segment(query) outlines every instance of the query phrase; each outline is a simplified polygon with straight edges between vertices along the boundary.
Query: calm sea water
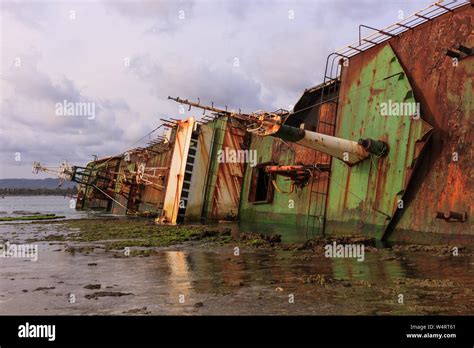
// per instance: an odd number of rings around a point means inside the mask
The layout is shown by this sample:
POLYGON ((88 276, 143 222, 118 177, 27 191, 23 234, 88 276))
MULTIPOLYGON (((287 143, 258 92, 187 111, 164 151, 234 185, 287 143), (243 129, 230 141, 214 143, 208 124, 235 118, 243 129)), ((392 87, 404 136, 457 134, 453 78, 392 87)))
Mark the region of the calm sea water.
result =
MULTIPOLYGON (((304 250, 277 250, 245 247, 239 257, 234 256, 234 244, 226 245, 203 243, 157 247, 154 254, 144 257, 120 257, 124 252, 104 249, 108 242, 81 243, 67 241, 38 241, 38 260, 34 261, 20 258, 0 258, 0 315, 121 315, 125 314, 180 315, 433 315, 474 315, 474 256, 449 257, 425 252, 395 251, 388 249, 367 252, 364 263, 350 258, 326 258, 323 253, 304 250), (341 281, 326 284, 308 283, 305 279, 323 276, 341 281), (94 299, 90 298, 96 291, 121 292, 127 296, 107 296, 94 299), (406 294, 404 305, 398 303, 397 294, 406 294), (70 251, 71 246, 93 248, 75 252, 70 251), (288 302, 288 294, 293 294, 296 300, 293 305, 288 302), (95 291, 86 287, 93 284, 100 287, 95 291), (77 298, 74 303, 69 302, 71 293, 77 298), (185 304, 179 301, 181 295, 185 296, 185 304)), ((64 214, 69 218, 86 217, 91 215, 70 208, 70 198, 54 196, 0 197, 1 217, 16 211, 64 214)), ((0 223, 0 245, 7 241, 16 244, 22 244, 51 235, 68 235, 79 231, 60 223, 16 223, 0 223)))
POLYGON ((0 216, 8 216, 29 215, 35 213, 51 213, 64 216, 67 218, 81 218, 90 216, 88 213, 80 211, 76 211, 74 207, 74 201, 71 197, 57 196, 6 196, 3 198, 0 197, 0 216))

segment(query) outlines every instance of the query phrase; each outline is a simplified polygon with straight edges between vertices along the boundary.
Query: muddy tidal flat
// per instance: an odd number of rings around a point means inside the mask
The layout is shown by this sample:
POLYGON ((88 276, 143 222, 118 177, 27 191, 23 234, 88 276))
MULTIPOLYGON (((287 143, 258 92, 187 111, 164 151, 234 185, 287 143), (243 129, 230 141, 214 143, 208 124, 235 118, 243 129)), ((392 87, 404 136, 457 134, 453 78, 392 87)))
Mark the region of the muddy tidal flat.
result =
POLYGON ((4 223, 0 225, 0 245, 37 245, 37 259, 21 257, 0 257, 0 314, 7 315, 290 315, 474 315, 474 259, 472 251, 460 247, 457 257, 453 255, 452 246, 409 246, 376 247, 373 240, 357 237, 321 238, 298 244, 283 243, 277 235, 266 235, 257 230, 252 233, 240 233, 234 224, 161 226, 144 219, 95 218, 88 219, 40 221, 25 223, 4 223), (364 246, 364 259, 326 257, 324 246, 332 243, 356 243, 364 246))

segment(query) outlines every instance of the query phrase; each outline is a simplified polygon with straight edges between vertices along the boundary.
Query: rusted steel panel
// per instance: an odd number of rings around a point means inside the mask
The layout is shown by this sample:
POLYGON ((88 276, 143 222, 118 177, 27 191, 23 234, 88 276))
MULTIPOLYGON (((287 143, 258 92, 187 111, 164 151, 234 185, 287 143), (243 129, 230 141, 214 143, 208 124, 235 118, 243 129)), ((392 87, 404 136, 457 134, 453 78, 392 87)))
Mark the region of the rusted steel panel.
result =
MULTIPOLYGON (((148 212, 160 214, 162 209, 165 195, 165 189, 160 189, 152 185, 142 185, 140 199, 139 212, 148 212)), ((164 143, 149 147, 149 157, 146 163, 146 168, 155 167, 161 167, 170 168, 174 143, 168 142, 164 143)), ((165 172, 165 176, 164 180, 159 182, 159 184, 166 187, 166 183, 168 178, 168 172, 165 172)))
MULTIPOLYGON (((220 117, 200 127, 198 142, 197 155, 193 169, 190 194, 186 213, 187 219, 233 220, 237 218, 243 172, 245 165, 243 161, 244 157, 236 157, 237 163, 227 160, 223 154, 243 150, 245 130, 238 128, 234 122, 225 117, 220 117)), ((243 156, 243 151, 238 154, 243 156)))
POLYGON ((125 174, 131 171, 135 171, 137 166, 137 162, 139 159, 137 155, 132 153, 126 157, 122 157, 118 170, 117 180, 115 186, 115 200, 117 201, 112 203, 112 213, 121 215, 126 214, 129 212, 133 213, 137 211, 138 207, 137 197, 138 195, 136 185, 130 181, 130 175, 125 174))
MULTIPOLYGON (((241 191, 243 174, 245 165, 243 157, 236 160, 243 160, 235 163, 227 161, 218 164, 218 169, 214 192, 212 198, 212 206, 210 218, 217 220, 235 220, 237 217, 241 191)), ((242 145, 244 141, 245 130, 236 127, 229 121, 226 122, 221 151, 242 151, 242 145)))
POLYGON ((213 217, 212 216, 214 201, 214 193, 216 186, 217 179, 219 171, 219 166, 218 157, 221 150, 226 129, 226 125, 227 119, 223 117, 218 117, 213 122, 213 133, 210 146, 209 161, 205 186, 204 199, 202 205, 202 211, 201 215, 204 219, 213 217))
MULTIPOLYGON (((299 240, 312 237, 313 235, 322 233, 321 227, 323 220, 319 218, 320 215, 324 216, 325 196, 328 184, 327 173, 320 173, 313 170, 313 175, 304 187, 291 190, 291 181, 283 176, 275 176, 275 182, 278 189, 274 191, 272 201, 264 203, 253 203, 251 198, 254 193, 251 188, 255 186, 256 177, 253 168, 247 166, 244 177, 239 214, 239 220, 245 225, 250 227, 265 224, 279 227, 278 232, 283 234, 284 240, 299 240)), ((263 138, 252 135, 251 149, 258 151, 258 163, 270 163, 277 165, 314 164, 319 155, 317 151, 305 148, 296 144, 285 143, 278 139, 269 137, 263 138)))
POLYGON ((339 81, 331 81, 313 87, 306 90, 295 105, 293 114, 286 120, 285 124, 294 127, 303 127, 305 130, 314 131, 329 135, 333 135, 333 131, 327 126, 332 125, 334 128, 335 120, 335 110, 339 85, 339 81), (332 103, 332 105, 328 105, 327 103, 332 103), (327 104, 324 106, 321 104, 327 104))
POLYGON ((386 142, 390 149, 387 156, 380 158, 372 157, 351 167, 341 161, 333 160, 327 211, 327 232, 332 233, 342 232, 370 234, 382 239, 389 223, 397 210, 399 200, 403 198, 406 187, 417 160, 415 156, 417 143, 421 144, 431 127, 416 114, 416 106, 411 87, 404 71, 389 44, 384 44, 351 58, 349 65, 343 72, 341 80, 340 104, 336 130, 336 137, 354 140, 367 137, 386 142), (392 109, 391 105, 408 107, 398 114, 392 109))
MULTIPOLYGON (((326 200, 329 182, 329 173, 325 170, 313 170, 311 178, 303 187, 295 186, 292 191, 291 180, 281 175, 275 176, 276 189, 272 201, 265 203, 253 203, 253 194, 252 189, 255 185, 256 177, 251 169, 247 167, 244 178, 239 216, 242 225, 255 228, 255 224, 267 223, 265 228, 271 230, 278 228, 278 233, 282 234, 284 239, 290 241, 303 240, 323 233, 326 200)), ((335 128, 336 106, 334 96, 338 86, 329 85, 312 88, 304 93, 295 109, 295 115, 290 117, 285 123, 294 127, 300 127, 304 122, 304 128, 333 136, 335 128)), ((321 152, 293 143, 269 137, 264 138, 252 136, 251 148, 258 152, 258 163, 270 163, 267 165, 314 165, 319 163, 322 167, 330 165, 331 157, 321 152)))
MULTIPOLYGON (((459 61, 452 61, 452 55, 460 46, 473 47, 474 12, 470 6, 463 6, 404 33, 397 37, 350 58, 348 68, 343 68, 337 135, 344 137, 384 129, 386 136, 378 139, 397 139, 397 144, 390 144, 389 165, 365 168, 358 166, 351 168, 342 167, 336 162, 333 166, 328 217, 331 231, 358 232, 383 237, 386 230, 390 233, 388 239, 424 243, 449 242, 465 243, 474 239, 473 222, 468 218, 472 213, 473 194, 472 145, 473 99, 472 95, 473 57, 467 54, 458 54, 459 61), (412 98, 420 103, 421 117, 428 122, 414 127, 405 127, 404 131, 392 126, 383 128, 381 124, 370 118, 375 103, 380 105, 382 93, 386 102, 391 98, 395 100, 400 98, 399 86, 380 88, 375 84, 374 76, 389 65, 381 58, 388 46, 395 52, 392 60, 398 61, 404 72, 400 79, 408 79, 412 91, 403 99, 412 98), (394 187, 404 187, 397 194, 403 206, 394 207, 391 215, 376 202, 396 201, 394 187), (397 169, 401 175, 389 175, 397 169), (367 174, 367 186, 361 174, 367 174), (403 149, 404 139, 408 140, 406 149, 403 149), (430 131, 427 123, 435 129, 430 131), (359 91, 351 94, 350 89, 359 91), (398 156, 390 158, 394 152, 398 156), (365 192, 361 187, 369 187, 365 192), (340 188, 335 187, 336 180, 340 188), (381 215, 377 222, 376 215, 381 215)), ((390 74, 385 80, 390 81, 396 75, 390 74)))
POLYGON ((424 118, 434 126, 432 139, 418 171, 405 208, 400 214, 399 220, 390 239, 422 242, 430 240, 466 242, 468 236, 474 237, 474 225, 472 219, 474 203, 473 139, 474 113, 473 96, 474 56, 462 58, 456 62, 445 54, 448 49, 456 48, 460 44, 474 48, 474 9, 470 6, 464 6, 451 13, 445 14, 404 34, 390 42, 399 60, 404 67, 412 84, 415 96, 420 100, 424 118), (446 213, 450 212, 467 213, 467 222, 449 222, 443 219, 436 219, 437 212, 446 213))
MULTIPOLYGON (((317 128, 317 132, 322 134, 333 135, 335 134, 336 117, 337 107, 337 102, 326 102, 320 106, 318 127, 317 128)), ((317 154, 315 160, 316 163, 325 163, 330 164, 331 156, 322 152, 317 151, 317 154)))

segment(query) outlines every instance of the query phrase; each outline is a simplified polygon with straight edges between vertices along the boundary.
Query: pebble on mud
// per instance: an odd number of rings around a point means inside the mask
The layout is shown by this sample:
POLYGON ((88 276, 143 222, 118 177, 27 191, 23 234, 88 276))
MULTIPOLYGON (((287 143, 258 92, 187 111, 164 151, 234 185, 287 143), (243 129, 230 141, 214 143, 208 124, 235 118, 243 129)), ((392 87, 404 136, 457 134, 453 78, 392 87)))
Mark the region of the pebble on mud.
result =
POLYGON ((96 299, 100 297, 109 297, 107 296, 115 297, 119 297, 123 296, 134 295, 133 293, 112 292, 110 291, 103 291, 99 292, 94 292, 93 294, 89 294, 85 295, 85 298, 88 299, 92 299, 92 298, 96 299))
POLYGON ((363 236, 331 236, 329 237, 320 237, 309 240, 301 244, 288 245, 288 250, 311 250, 316 251, 328 244, 335 242, 338 244, 363 244, 366 251, 376 251, 375 244, 375 238, 363 236))
POLYGON ((101 284, 89 284, 83 287, 86 289, 90 289, 91 290, 95 289, 99 289, 101 288, 101 284))
POLYGON ((390 256, 386 256, 388 257, 384 257, 379 260, 382 261, 392 261, 401 260, 405 260, 405 258, 404 257, 390 256))
POLYGON ((242 233, 239 237, 239 241, 252 246, 257 247, 263 247, 267 246, 274 247, 281 244, 281 235, 277 234, 273 234, 269 235, 261 233, 251 233, 242 233))
POLYGON ((457 248, 458 256, 470 256, 472 255, 467 248, 459 246, 445 245, 424 245, 410 244, 406 245, 401 244, 397 245, 393 245, 390 250, 397 252, 401 251, 416 252, 428 252, 433 253, 438 256, 453 256, 454 248, 457 248))
POLYGON ((148 311, 146 306, 143 307, 139 308, 134 308, 127 311, 124 311, 121 313, 126 314, 149 314, 152 312, 148 311))
POLYGON ((411 285, 423 287, 436 288, 454 287, 458 285, 452 281, 448 279, 420 279, 406 278, 404 279, 398 279, 394 282, 399 285, 411 285))
POLYGON ((324 286, 330 283, 334 283, 334 279, 330 277, 323 274, 311 274, 313 275, 303 276, 298 279, 303 283, 306 284, 311 284, 315 283, 324 286))
POLYGON ((55 287, 39 287, 35 289, 32 291, 37 291, 50 290, 55 289, 55 287))

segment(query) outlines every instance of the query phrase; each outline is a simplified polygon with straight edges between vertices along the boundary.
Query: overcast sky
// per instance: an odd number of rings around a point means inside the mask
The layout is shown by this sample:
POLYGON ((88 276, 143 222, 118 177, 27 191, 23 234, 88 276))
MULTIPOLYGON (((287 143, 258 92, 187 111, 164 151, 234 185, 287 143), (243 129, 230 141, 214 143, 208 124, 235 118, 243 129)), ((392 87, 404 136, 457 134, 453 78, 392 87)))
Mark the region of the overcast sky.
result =
POLYGON ((83 165, 95 155, 101 157, 123 152, 138 139, 158 125, 161 117, 183 118, 187 116, 201 116, 202 112, 195 109, 185 115, 179 114, 179 105, 166 99, 168 95, 214 103, 246 111, 261 109, 273 110, 295 104, 305 89, 321 82, 327 54, 357 40, 359 23, 381 28, 399 20, 400 10, 406 16, 429 5, 431 0, 398 0, 228 1, 209 0, 187 1, 35 1, 6 2, 2 0, 0 10, 0 178, 42 178, 31 173, 31 163, 36 160, 48 165, 59 165, 65 158, 72 164, 83 165), (94 103, 96 118, 56 116, 55 105, 64 101, 94 103))

